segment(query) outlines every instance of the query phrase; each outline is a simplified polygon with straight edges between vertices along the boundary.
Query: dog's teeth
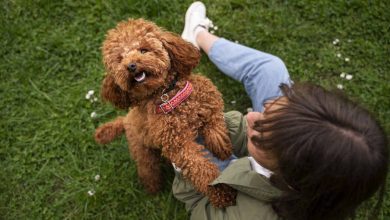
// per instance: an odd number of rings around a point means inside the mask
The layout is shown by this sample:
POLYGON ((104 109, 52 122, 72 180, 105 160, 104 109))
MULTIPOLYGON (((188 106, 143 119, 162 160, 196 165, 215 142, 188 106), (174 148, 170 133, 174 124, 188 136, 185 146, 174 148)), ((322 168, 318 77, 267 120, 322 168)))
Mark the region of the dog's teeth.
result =
POLYGON ((138 82, 140 82, 144 80, 146 76, 145 72, 142 72, 142 75, 134 77, 136 78, 134 79, 138 82))

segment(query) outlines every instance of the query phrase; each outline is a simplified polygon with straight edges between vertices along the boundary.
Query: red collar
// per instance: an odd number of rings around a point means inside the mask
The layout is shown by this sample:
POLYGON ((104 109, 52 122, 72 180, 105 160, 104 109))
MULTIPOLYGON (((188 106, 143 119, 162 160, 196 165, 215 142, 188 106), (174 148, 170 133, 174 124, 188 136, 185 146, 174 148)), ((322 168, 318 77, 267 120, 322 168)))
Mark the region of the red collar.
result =
POLYGON ((168 98, 169 98, 167 94, 163 94, 160 99, 164 102, 161 104, 156 106, 156 114, 163 113, 167 114, 172 111, 184 101, 189 97, 193 90, 192 85, 187 80, 185 87, 176 94, 172 99, 168 100, 168 98))

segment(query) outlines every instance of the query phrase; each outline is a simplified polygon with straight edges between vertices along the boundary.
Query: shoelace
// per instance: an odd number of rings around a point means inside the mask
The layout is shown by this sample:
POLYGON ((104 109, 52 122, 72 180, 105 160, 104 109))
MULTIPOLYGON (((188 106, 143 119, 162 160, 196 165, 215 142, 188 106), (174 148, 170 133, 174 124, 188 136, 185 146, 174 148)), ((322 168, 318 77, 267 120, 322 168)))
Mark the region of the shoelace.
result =
POLYGON ((215 26, 214 25, 212 21, 208 18, 207 17, 198 25, 201 26, 207 30, 211 27, 211 28, 215 26))

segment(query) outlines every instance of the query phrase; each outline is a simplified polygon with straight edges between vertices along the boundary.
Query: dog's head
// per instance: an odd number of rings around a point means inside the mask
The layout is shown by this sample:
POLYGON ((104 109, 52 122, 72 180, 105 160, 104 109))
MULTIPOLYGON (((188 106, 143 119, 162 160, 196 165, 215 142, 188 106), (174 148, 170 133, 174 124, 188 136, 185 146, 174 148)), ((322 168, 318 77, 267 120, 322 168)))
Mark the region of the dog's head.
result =
POLYGON ((185 41, 179 36, 161 29, 153 23, 141 19, 133 20, 132 19, 119 23, 115 28, 109 31, 103 44, 103 60, 107 73, 103 82, 102 93, 102 97, 113 104, 117 107, 124 109, 135 103, 153 95, 157 90, 167 87, 174 78, 176 74, 178 78, 183 78, 187 77, 195 66, 199 63, 200 57, 199 51, 191 44, 185 41))

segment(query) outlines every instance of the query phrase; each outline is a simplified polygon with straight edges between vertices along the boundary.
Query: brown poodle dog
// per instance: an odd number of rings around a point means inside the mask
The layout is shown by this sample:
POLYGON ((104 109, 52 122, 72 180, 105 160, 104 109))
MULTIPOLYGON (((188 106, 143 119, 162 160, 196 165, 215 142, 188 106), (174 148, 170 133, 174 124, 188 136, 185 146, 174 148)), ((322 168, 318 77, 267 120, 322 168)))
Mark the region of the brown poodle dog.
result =
POLYGON ((120 23, 113 29, 109 31, 103 44, 103 59, 107 73, 102 84, 102 97, 117 107, 123 109, 130 109, 126 117, 117 117, 114 121, 102 125, 96 130, 95 138, 98 143, 106 144, 125 131, 129 145, 129 151, 136 162, 139 178, 149 193, 155 193, 160 190, 162 182, 160 166, 161 154, 171 162, 182 169, 182 174, 191 182, 197 190, 209 197, 212 204, 217 207, 223 207, 234 204, 236 192, 231 188, 222 184, 212 187, 207 185, 219 176, 218 167, 206 158, 202 150, 206 147, 216 156, 223 160, 228 158, 232 153, 232 148, 223 117, 223 101, 221 95, 209 79, 199 75, 191 75, 191 71, 198 63, 200 59, 200 53, 196 48, 175 34, 162 30, 153 23, 141 19, 135 20, 131 19, 120 23), (195 141, 198 136, 203 136, 205 143, 204 147, 195 141))

